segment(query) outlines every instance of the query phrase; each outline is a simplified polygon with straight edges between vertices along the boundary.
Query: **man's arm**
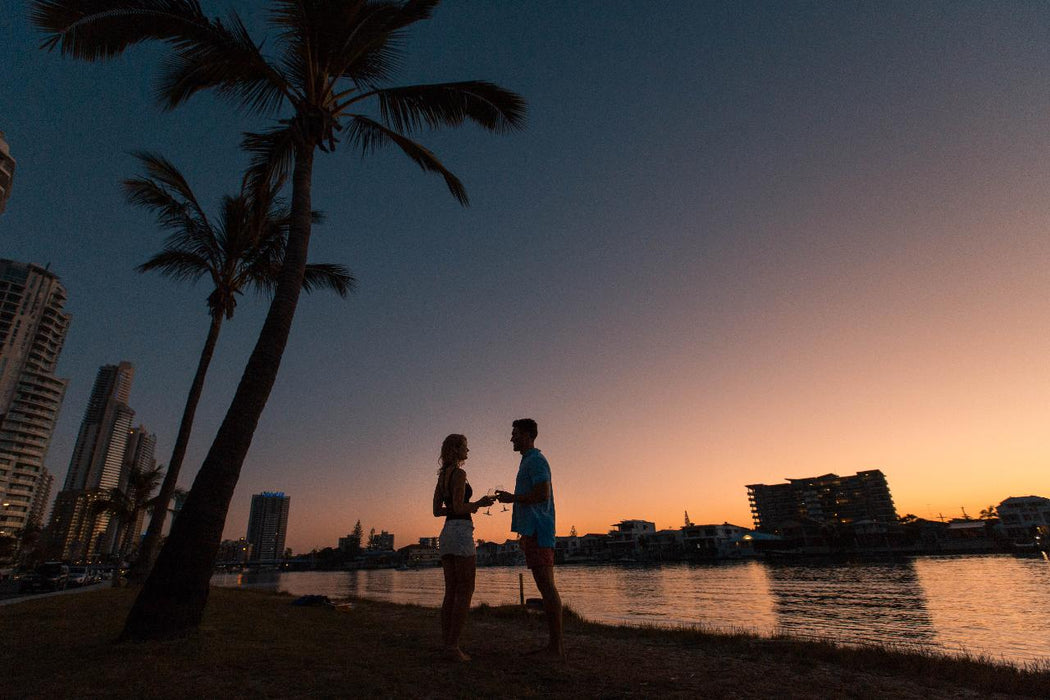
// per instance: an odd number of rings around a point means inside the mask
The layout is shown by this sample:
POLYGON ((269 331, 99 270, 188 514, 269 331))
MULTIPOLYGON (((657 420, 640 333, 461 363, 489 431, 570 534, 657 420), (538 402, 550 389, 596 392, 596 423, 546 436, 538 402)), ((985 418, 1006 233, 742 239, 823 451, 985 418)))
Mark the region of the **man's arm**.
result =
POLYGON ((545 502, 549 499, 551 490, 551 484, 548 480, 535 485, 533 489, 527 494, 517 495, 508 493, 510 500, 504 502, 527 504, 533 504, 545 502))

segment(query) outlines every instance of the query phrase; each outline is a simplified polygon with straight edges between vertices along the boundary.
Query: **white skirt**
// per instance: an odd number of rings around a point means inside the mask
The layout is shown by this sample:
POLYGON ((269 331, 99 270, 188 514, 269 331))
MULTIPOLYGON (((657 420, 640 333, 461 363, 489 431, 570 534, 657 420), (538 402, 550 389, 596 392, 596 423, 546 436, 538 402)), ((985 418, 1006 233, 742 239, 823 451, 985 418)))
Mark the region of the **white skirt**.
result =
POLYGON ((464 519, 450 519, 445 522, 439 538, 439 551, 441 556, 450 555, 468 557, 476 556, 473 521, 464 519))

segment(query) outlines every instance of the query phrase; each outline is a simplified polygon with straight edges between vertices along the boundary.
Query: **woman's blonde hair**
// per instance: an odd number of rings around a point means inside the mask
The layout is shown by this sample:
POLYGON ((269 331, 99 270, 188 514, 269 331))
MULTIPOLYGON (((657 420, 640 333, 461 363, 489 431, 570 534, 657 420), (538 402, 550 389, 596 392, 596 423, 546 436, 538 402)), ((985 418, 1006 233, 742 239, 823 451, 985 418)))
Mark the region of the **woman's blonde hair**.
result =
POLYGON ((459 434, 450 434, 444 439, 441 449, 439 474, 445 473, 446 469, 457 467, 461 462, 462 447, 466 442, 466 436, 459 434))

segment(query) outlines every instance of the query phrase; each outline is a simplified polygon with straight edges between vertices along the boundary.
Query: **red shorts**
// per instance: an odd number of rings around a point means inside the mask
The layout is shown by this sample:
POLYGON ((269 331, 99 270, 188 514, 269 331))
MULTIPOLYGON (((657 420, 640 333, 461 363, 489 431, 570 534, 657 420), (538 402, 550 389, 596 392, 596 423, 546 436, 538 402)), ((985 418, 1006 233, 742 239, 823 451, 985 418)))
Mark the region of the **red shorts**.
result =
POLYGON ((531 569, 535 568, 548 566, 553 567, 554 563, 554 549, 549 547, 540 547, 535 536, 522 535, 519 540, 519 546, 525 555, 527 567, 531 569))

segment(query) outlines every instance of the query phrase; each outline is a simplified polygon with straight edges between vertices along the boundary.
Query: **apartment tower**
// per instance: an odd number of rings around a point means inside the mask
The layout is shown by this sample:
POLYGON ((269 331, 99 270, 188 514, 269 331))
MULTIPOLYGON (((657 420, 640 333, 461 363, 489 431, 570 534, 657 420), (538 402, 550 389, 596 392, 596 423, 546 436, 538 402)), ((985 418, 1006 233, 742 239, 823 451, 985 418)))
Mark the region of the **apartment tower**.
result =
POLYGON ((246 539, 251 546, 250 558, 254 561, 272 561, 284 558, 285 544, 290 498, 282 492, 264 492, 252 496, 248 530, 246 539))
POLYGON ((111 495, 113 489, 125 490, 127 483, 125 454, 132 431, 134 412, 127 404, 134 375, 134 367, 126 361, 115 365, 105 365, 99 369, 75 445, 63 489, 58 495, 52 513, 50 531, 57 558, 79 561, 93 560, 111 553, 115 534, 110 528, 111 514, 99 508, 99 503, 111 495))
MULTIPOLYGON (((129 486, 128 481, 133 473, 147 473, 155 469, 157 465, 155 457, 156 436, 145 428, 142 424, 129 432, 122 469, 122 476, 125 481, 120 487, 122 491, 129 492, 129 486)), ((136 515, 135 520, 131 523, 126 536, 131 544, 129 551, 136 550, 142 534, 146 511, 141 509, 136 515)), ((147 497, 152 494, 141 494, 147 497)))
POLYGON ((827 475, 786 480, 785 484, 755 484, 747 486, 755 529, 770 532, 779 530, 784 524, 809 520, 824 524, 834 523, 847 525, 860 520, 867 520, 885 523, 895 523, 898 518, 885 475, 879 470, 866 470, 850 476, 827 475))
POLYGON ((0 258, 0 535, 13 536, 28 526, 41 526, 53 478, 43 465, 68 382, 54 375, 71 318, 63 309, 66 299, 66 291, 55 274, 39 266, 0 258))

